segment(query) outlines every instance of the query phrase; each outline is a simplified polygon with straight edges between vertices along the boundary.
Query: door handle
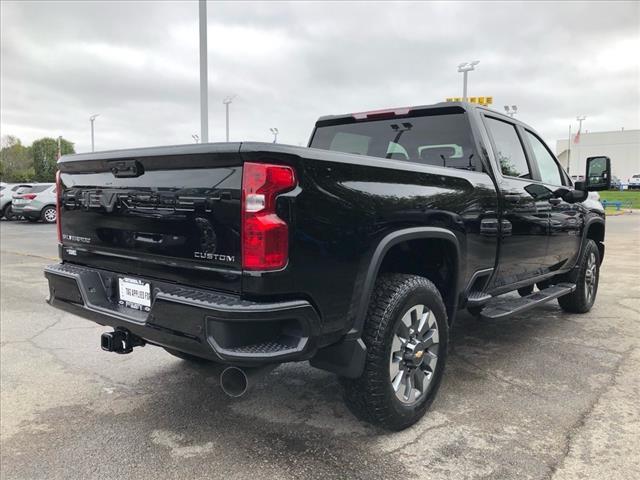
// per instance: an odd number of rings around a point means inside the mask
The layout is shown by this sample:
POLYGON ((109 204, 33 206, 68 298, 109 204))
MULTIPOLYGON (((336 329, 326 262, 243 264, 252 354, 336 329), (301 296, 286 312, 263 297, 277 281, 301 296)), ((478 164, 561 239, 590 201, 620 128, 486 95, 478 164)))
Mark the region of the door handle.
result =
POLYGON ((548 202, 552 205, 559 205, 562 201, 562 199, 561 198, 551 197, 553 198, 549 198, 548 202))

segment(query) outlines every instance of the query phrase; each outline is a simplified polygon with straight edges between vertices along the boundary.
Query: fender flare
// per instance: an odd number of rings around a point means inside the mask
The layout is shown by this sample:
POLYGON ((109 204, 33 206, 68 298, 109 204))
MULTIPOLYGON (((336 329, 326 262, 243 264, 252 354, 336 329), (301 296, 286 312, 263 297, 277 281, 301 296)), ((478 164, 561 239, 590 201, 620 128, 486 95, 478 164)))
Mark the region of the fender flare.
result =
MULTIPOLYGON (((579 260, 580 259, 588 237, 587 236, 590 229, 594 224, 601 224, 603 229, 606 234, 606 223, 604 219, 598 216, 593 216, 585 221, 583 229, 580 247, 578 254, 576 258, 576 264, 574 267, 578 264, 579 260)), ((601 250, 601 257, 602 255, 601 262, 602 262, 604 255, 604 250, 601 250)))
POLYGON ((406 241, 421 239, 440 239, 449 242, 455 249, 454 267, 455 275, 451 309, 449 322, 450 324, 456 311, 459 297, 459 281, 461 277, 461 248, 457 236, 450 230, 438 227, 414 227, 395 231, 386 236, 379 242, 369 260, 364 276, 362 289, 358 290, 353 301, 355 305, 355 318, 351 329, 343 339, 339 342, 319 350, 315 357, 310 360, 312 366, 336 373, 341 376, 349 378, 357 378, 363 373, 366 357, 366 346, 360 337, 377 277, 383 260, 386 254, 393 246, 406 241))
POLYGON ((458 282, 460 278, 461 249, 458 237, 450 230, 439 227, 414 227, 395 231, 387 235, 379 242, 372 255, 365 275, 355 318, 352 329, 349 333, 350 337, 355 336, 360 337, 377 278, 383 260, 387 252, 397 244, 412 240, 423 239, 438 239, 448 241, 455 249, 454 268, 456 276, 453 295, 454 303, 452 307, 452 313, 457 309, 459 290, 458 282))

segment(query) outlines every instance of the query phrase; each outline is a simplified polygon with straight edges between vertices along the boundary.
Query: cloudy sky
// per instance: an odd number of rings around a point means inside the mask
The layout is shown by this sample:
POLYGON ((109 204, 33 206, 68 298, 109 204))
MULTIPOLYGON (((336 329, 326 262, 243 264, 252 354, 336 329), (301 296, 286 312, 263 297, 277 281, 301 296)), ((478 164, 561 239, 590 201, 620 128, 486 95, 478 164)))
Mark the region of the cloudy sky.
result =
MULTIPOLYGON (((481 60, 477 70, 470 74, 469 95, 493 95, 496 106, 517 104, 521 119, 533 125, 555 148, 555 140, 563 137, 578 113, 588 115, 583 128, 594 131, 640 128, 640 2, 558 2, 379 3, 342 1, 333 3, 295 2, 290 3, 208 2, 210 141, 224 141, 224 96, 236 94, 231 113, 231 140, 270 141, 269 127, 278 127, 282 143, 306 144, 315 119, 320 115, 439 102, 450 96, 461 96, 462 79, 455 66, 462 61, 481 60)), ((96 123, 96 149, 188 143, 199 129, 198 2, 121 2, 73 1, 13 2, 1 1, 1 135, 17 135, 25 144, 42 136, 63 136, 75 142, 77 152, 90 150, 89 115, 99 113, 96 123)))

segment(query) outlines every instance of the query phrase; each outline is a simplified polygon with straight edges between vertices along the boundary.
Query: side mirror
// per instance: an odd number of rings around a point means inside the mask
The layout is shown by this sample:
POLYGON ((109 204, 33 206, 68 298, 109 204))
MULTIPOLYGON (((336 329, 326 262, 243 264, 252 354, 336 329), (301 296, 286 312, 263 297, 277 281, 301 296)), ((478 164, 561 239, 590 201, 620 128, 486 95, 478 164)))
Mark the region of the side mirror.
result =
POLYGON ((561 187, 553 192, 553 196, 557 198, 561 198, 568 203, 572 204, 585 201, 588 197, 588 192, 580 187, 582 182, 576 182, 575 189, 570 189, 566 187, 561 187))
POLYGON ((596 191, 607 190, 610 188, 611 180, 611 169, 609 157, 603 156, 598 156, 596 157, 588 157, 586 163, 586 175, 583 190, 590 191, 596 191))

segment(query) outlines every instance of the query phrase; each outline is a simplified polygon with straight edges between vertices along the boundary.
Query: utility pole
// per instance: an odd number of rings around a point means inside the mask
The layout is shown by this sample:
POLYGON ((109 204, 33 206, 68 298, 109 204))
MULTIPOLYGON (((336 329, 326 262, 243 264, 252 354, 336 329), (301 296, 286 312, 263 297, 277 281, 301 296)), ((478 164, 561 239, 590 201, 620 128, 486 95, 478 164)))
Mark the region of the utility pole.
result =
POLYGON ((477 61, 478 60, 470 62, 464 62, 458 65, 458 72, 463 73, 463 101, 466 102, 468 97, 467 96, 468 72, 474 70, 476 65, 477 65, 481 62, 477 61))
POLYGON ((223 100, 223 104, 225 105, 226 111, 226 142, 229 142, 229 106, 232 102, 236 95, 232 95, 227 97, 223 100))
POLYGON ((208 143, 208 77, 207 54, 207 7, 206 0, 199 0, 199 42, 200 64, 200 104, 201 126, 201 133, 200 137, 202 143, 208 143))
POLYGON ((95 114, 89 117, 89 118, 91 126, 91 151, 93 152, 95 151, 94 136, 94 122, 96 118, 100 114, 95 114))
POLYGON ((571 125, 570 123, 569 128, 568 144, 567 155, 568 160, 567 163, 567 172, 570 176, 571 164, 571 125))
POLYGON ((274 135, 274 138, 273 143, 277 143, 277 137, 279 132, 278 128, 274 127, 272 128, 270 128, 270 132, 274 135))

